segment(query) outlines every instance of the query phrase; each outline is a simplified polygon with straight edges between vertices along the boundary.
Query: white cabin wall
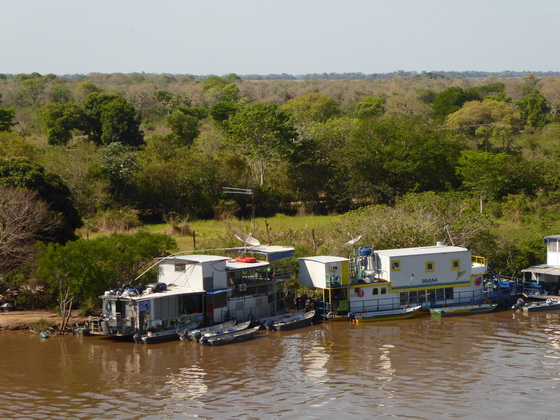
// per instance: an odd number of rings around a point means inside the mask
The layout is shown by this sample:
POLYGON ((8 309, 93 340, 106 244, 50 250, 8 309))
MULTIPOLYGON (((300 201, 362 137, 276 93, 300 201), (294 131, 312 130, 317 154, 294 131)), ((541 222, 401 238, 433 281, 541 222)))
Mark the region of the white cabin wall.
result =
POLYGON ((558 239, 554 238, 547 238, 548 243, 547 244, 547 264, 553 266, 560 266, 560 256, 559 243, 558 239))
POLYGON ((226 260, 207 262, 202 264, 201 269, 202 270, 198 277, 200 280, 200 285, 195 287, 200 287, 200 289, 203 289, 203 283, 202 285, 203 278, 209 277, 213 277, 213 289, 219 289, 228 287, 227 281, 226 266, 226 260))
POLYGON ((458 283, 468 281, 471 273, 471 254, 469 250, 454 252, 417 255, 388 256, 380 256, 381 267, 383 271, 387 272, 393 288, 418 287, 425 287, 436 286, 440 284, 458 283), (460 260, 460 270, 452 270, 451 260, 460 260), (426 263, 434 262, 434 271, 426 271, 426 263), (390 270, 394 261, 399 261, 400 270, 390 270))
POLYGON ((326 267, 325 263, 310 260, 300 259, 299 262, 299 280, 302 285, 310 287, 322 288, 326 288, 326 267))

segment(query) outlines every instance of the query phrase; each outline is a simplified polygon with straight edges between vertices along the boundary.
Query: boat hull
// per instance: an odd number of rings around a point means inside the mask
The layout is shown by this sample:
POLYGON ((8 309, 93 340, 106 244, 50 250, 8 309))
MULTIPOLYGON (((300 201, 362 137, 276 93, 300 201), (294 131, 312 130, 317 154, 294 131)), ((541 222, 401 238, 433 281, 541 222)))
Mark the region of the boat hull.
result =
POLYGON ((214 335, 209 337, 203 337, 200 341, 201 344, 207 346, 218 346, 246 341, 254 338, 261 326, 257 326, 238 331, 227 333, 214 335))
POLYGON ((417 306, 405 308, 394 310, 387 310, 372 312, 357 314, 351 316, 352 321, 356 323, 369 322, 390 321, 394 320, 398 320, 410 318, 417 314, 421 307, 421 305, 417 306))
POLYGON ((550 311, 555 310, 560 310, 560 301, 553 300, 549 301, 548 300, 545 302, 543 302, 528 304, 522 307, 522 310, 526 312, 550 311))
POLYGON ((266 329, 270 331, 286 331, 293 330, 301 328, 312 325, 315 314, 315 311, 309 311, 300 316, 296 316, 292 318, 287 319, 272 323, 265 324, 266 329))
POLYGON ((451 306, 439 308, 431 308, 430 312, 432 316, 439 316, 443 317, 460 316, 479 314, 484 313, 488 313, 494 311, 498 305, 496 304, 481 304, 479 305, 451 306))

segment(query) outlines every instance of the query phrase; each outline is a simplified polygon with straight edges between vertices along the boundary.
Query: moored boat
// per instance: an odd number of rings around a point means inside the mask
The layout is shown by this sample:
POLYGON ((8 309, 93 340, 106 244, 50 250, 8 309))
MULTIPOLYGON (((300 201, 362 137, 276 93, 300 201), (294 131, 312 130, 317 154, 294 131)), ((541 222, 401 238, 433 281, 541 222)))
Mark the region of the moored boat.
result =
POLYGON ((186 331, 193 330, 199 327, 203 319, 203 314, 194 314, 183 317, 179 322, 178 327, 174 329, 150 330, 143 334, 139 332, 135 333, 133 337, 134 341, 138 344, 153 344, 176 340, 180 338, 179 330, 186 331))
POLYGON ((270 321, 265 324, 266 329, 270 331, 285 331, 292 330, 300 328, 307 326, 312 325, 315 314, 315 310, 311 310, 302 314, 297 314, 291 317, 280 318, 280 319, 274 322, 270 322, 270 321))
MULTIPOLYGON (((353 258, 346 258, 335 256, 314 256, 299 259, 300 281, 302 285, 314 288, 318 292, 319 298, 315 307, 323 318, 337 320, 345 320, 351 314, 380 312, 387 315, 391 311, 400 311, 402 307, 422 305, 424 311, 429 315, 429 308, 441 306, 445 303, 458 306, 473 305, 495 298, 496 292, 493 287, 486 287, 484 277, 488 271, 487 262, 483 257, 473 256, 470 248, 446 245, 439 241, 435 246, 428 246, 398 249, 374 250, 370 247, 358 247, 353 258)), ((500 299, 504 298, 505 291, 500 290, 500 299)), ((420 315, 421 310, 414 313, 420 315)))
POLYGON ((193 330, 188 329, 188 328, 178 332, 180 340, 190 339, 193 340, 200 337, 203 333, 226 330, 232 328, 236 324, 237 320, 231 320, 224 323, 217 324, 210 326, 202 328, 198 328, 193 330))
POLYGON ((479 314, 484 313, 488 313, 494 311, 498 305, 494 303, 484 303, 477 305, 466 305, 448 306, 437 308, 430 308, 430 315, 437 317, 442 317, 457 316, 479 314))
POLYGON ((246 341, 254 338, 261 326, 256 326, 241 330, 219 334, 212 335, 208 337, 202 337, 200 341, 201 345, 212 346, 216 346, 236 343, 246 341))
POLYGON ((282 284, 291 277, 289 258, 293 257, 294 248, 290 247, 261 245, 253 239, 246 247, 218 249, 223 255, 194 254, 184 255, 173 255, 158 259, 151 268, 157 268, 158 274, 156 283, 145 285, 126 285, 118 289, 106 291, 100 298, 102 305, 102 316, 89 324, 90 334, 114 337, 129 337, 138 342, 152 343, 180 338, 179 332, 198 328, 201 324, 185 327, 184 318, 200 313, 205 325, 219 324, 235 319, 241 322, 273 316, 286 311, 289 303, 282 284))
POLYGON ((550 298, 545 301, 529 303, 524 305, 522 308, 523 311, 530 312, 543 311, 560 310, 560 299, 550 299, 550 298))
POLYGON ((398 320, 410 318, 416 315, 416 314, 420 309, 422 305, 418 305, 414 306, 409 306, 398 309, 388 310, 383 310, 371 312, 351 313, 349 316, 351 321, 357 323, 363 322, 386 321, 398 320))
POLYGON ((202 340, 202 339, 206 339, 217 336, 236 332, 244 330, 250 327, 253 321, 245 321, 245 322, 233 325, 229 327, 216 329, 212 329, 212 330, 200 333, 198 332, 194 332, 191 335, 192 339, 198 342, 202 340))
POLYGON ((305 307, 304 309, 299 309, 294 311, 286 312, 273 316, 260 319, 258 321, 261 325, 265 326, 268 324, 275 323, 284 320, 293 319, 291 318, 302 316, 306 311, 305 307))

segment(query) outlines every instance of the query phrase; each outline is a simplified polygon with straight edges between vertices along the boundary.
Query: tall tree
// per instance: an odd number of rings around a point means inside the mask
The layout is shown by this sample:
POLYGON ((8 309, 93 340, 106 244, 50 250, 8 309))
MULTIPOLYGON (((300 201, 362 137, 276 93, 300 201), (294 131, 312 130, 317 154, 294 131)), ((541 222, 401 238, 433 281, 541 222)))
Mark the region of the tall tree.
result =
POLYGON ((42 166, 24 159, 0 159, 0 186, 28 189, 36 192, 41 199, 48 203, 50 211, 61 216, 64 221, 59 228, 50 232, 50 240, 57 242, 65 242, 76 238, 74 230, 82 226, 82 221, 80 216, 74 205, 70 191, 59 176, 52 173, 47 173, 42 166))
POLYGON ((276 104, 254 104, 242 108, 227 120, 227 129, 230 135, 231 143, 237 153, 245 157, 251 167, 256 182, 262 187, 265 182, 265 175, 269 166, 288 156, 293 152, 297 139, 297 135, 294 125, 287 112, 282 110, 276 104))
POLYGON ((140 129, 140 117, 132 105, 123 98, 117 95, 111 95, 99 93, 91 93, 84 99, 83 108, 85 113, 86 121, 85 131, 88 133, 90 140, 99 145, 107 145, 111 143, 116 142, 131 146, 138 146, 143 145, 144 141, 143 133, 140 129))
POLYGON ((517 103, 520 109, 522 121, 528 126, 533 127, 542 127, 547 121, 548 113, 550 110, 545 97, 537 90, 533 90, 521 101, 517 103))
POLYGON ((167 125, 171 128, 172 132, 180 141, 181 145, 187 146, 191 145, 200 133, 201 122, 197 117, 187 114, 179 110, 177 110, 166 116, 165 121, 167 125))
POLYGON ((464 187, 480 197, 480 209, 482 213, 484 199, 491 200, 497 200, 508 194, 527 193, 533 193, 535 188, 543 181, 539 173, 532 169, 528 162, 524 162, 518 156, 501 153, 490 153, 479 151, 463 150, 455 170, 462 179, 464 187))
POLYGON ((385 111, 385 96, 375 95, 370 95, 365 97, 360 101, 355 104, 354 115, 359 118, 368 118, 377 117, 383 115, 385 111))
POLYGON ((61 103, 53 102, 42 108, 41 117, 43 125, 47 138, 47 143, 51 145, 66 145, 72 137, 72 130, 82 127, 83 123, 83 113, 79 106, 73 103, 61 103))
POLYGON ((447 116, 445 122, 448 127, 473 137, 478 137, 482 139, 482 147, 488 152, 492 143, 500 143, 503 150, 508 152, 513 134, 518 131, 519 115, 514 110, 510 104, 504 102, 491 99, 486 99, 482 101, 471 101, 467 102, 457 111, 447 116))
POLYGON ((36 193, 28 190, 0 186, 0 275, 6 273, 12 269, 24 263, 29 263, 36 257, 37 249, 35 245, 36 241, 48 239, 50 234, 61 226, 62 220, 60 216, 50 211, 49 206, 45 201, 40 199, 36 193))
POLYGON ((10 108, 11 109, 0 109, 0 132, 12 131, 11 130, 11 128, 17 123, 13 122, 15 116, 15 112, 14 109, 10 108))
POLYGON ((281 108, 289 112, 293 120, 301 124, 308 124, 312 122, 324 122, 333 117, 339 115, 340 111, 339 107, 339 103, 330 97, 312 92, 310 92, 305 94, 291 99, 284 103, 281 108))
POLYGON ((115 142, 108 145, 104 149, 101 164, 101 171, 109 178, 113 190, 114 196, 122 201, 127 201, 127 188, 132 184, 135 177, 140 168, 137 162, 137 153, 129 150, 119 142, 115 142))
POLYGON ((438 93, 434 99, 432 106, 435 115, 440 118, 444 118, 448 115, 460 109, 465 102, 475 100, 481 100, 479 93, 475 90, 464 90, 459 87, 452 87, 442 92, 438 93))

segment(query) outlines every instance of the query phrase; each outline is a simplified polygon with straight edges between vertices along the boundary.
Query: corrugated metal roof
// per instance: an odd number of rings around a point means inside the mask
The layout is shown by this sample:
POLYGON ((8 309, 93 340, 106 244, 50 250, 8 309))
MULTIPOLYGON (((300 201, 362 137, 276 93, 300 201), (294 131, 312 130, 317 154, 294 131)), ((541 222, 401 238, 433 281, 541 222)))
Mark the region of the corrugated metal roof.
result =
POLYGON ((162 259, 161 263, 172 263, 181 262, 188 263, 186 262, 195 263, 211 262, 222 261, 226 260, 229 258, 222 256, 211 255, 199 254, 195 254, 191 255, 186 255, 176 256, 168 258, 162 259))
POLYGON ((539 265, 541 266, 534 266, 521 270, 523 272, 527 272, 543 274, 552 275, 556 275, 560 276, 560 266, 539 265))
POLYGON ((347 260, 349 259, 336 256, 311 256, 313 257, 308 257, 300 258, 300 260, 306 260, 318 262, 323 263, 330 263, 334 262, 349 261, 347 260))
POLYGON ((456 246, 449 246, 443 245, 441 246, 429 246, 425 247, 403 248, 399 249, 379 250, 375 250, 375 254, 376 253, 381 256, 387 256, 391 257, 400 256, 421 255, 425 255, 442 254, 453 252, 461 252, 468 251, 467 248, 460 247, 456 246))

